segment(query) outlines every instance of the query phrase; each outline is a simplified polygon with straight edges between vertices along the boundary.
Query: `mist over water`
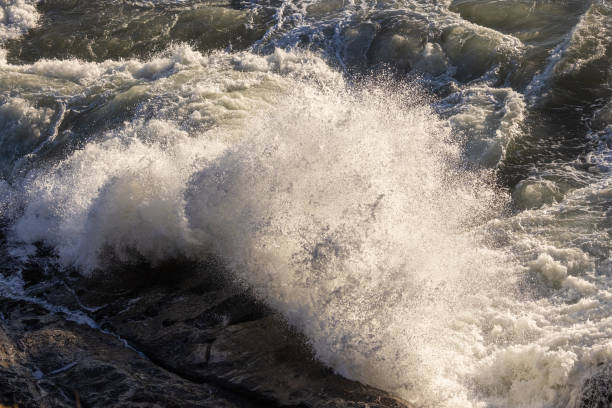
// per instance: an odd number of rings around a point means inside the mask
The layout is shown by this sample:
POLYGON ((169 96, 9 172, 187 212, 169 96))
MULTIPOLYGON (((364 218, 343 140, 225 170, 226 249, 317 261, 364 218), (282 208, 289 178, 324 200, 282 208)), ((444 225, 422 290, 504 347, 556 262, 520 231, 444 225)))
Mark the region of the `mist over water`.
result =
POLYGON ((611 162, 610 5, 607 1, 529 2, 523 1, 253 2, 240 5, 192 1, 144 2, 0 1, 0 40, 5 45, 0 70, 0 208, 9 250, 17 262, 25 257, 57 270, 77 270, 86 276, 123 265, 215 256, 223 260, 232 278, 247 286, 307 338, 317 358, 342 375, 387 390, 422 407, 579 407, 584 380, 612 363, 610 204, 612 200, 611 162), (94 20, 101 2, 117 6, 116 14, 80 28, 91 35, 63 35, 76 25, 69 12, 94 20), (52 255, 40 258, 36 246, 50 247, 52 255))

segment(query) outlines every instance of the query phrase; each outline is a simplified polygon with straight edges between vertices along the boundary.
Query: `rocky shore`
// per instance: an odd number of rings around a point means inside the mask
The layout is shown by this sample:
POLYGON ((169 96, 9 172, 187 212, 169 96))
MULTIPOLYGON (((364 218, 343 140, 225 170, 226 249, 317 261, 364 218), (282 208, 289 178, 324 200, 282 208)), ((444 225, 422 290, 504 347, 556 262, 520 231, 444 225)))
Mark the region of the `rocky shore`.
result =
MULTIPOLYGON (((315 359, 305 339, 285 323, 281 317, 261 303, 243 286, 238 283, 214 260, 205 265, 188 265, 178 262, 151 268, 134 266, 87 278, 76 273, 70 274, 46 271, 37 264, 26 265, 19 273, 0 267, 0 392, 0 408, 125 407, 316 407, 411 408, 412 405, 385 392, 341 377, 315 359)), ((610 408, 612 404, 612 368, 604 364, 586 380, 573 406, 577 408, 610 408)))
POLYGON ((34 267, 22 272, 26 295, 4 293, 0 300, 0 406, 9 407, 349 407, 407 407, 411 406, 381 391, 338 376, 315 360, 303 338, 285 324, 281 318, 257 301, 245 290, 212 273, 189 274, 181 267, 166 266, 154 271, 126 271, 90 278, 45 275, 34 267))

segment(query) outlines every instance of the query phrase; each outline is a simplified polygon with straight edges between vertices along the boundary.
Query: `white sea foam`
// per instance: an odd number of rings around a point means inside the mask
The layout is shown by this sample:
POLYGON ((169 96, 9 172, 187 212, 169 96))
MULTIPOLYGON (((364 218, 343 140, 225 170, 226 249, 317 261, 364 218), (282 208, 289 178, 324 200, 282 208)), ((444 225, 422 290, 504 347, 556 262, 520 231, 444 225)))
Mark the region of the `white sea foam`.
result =
POLYGON ((582 17, 572 32, 571 40, 563 57, 556 68, 556 75, 565 75, 578 72, 588 65, 598 60, 606 58, 606 54, 610 49, 610 42, 612 38, 612 6, 607 0, 594 0, 586 12, 582 17))
MULTIPOLYGON (((610 49, 610 41, 612 37, 612 23, 611 25, 612 8, 607 0, 594 0, 582 15, 576 25, 567 33, 565 37, 550 53, 547 65, 537 74, 533 77, 525 92, 531 103, 535 103, 543 97, 549 96, 549 90, 545 88, 550 85, 551 81, 567 75, 576 74, 589 65, 600 60, 605 60, 606 56, 610 49)), ((602 83, 604 87, 609 85, 602 83)))
POLYGON ((470 162, 489 167, 496 167, 505 156, 507 147, 509 143, 520 136, 521 132, 520 126, 525 118, 525 105, 522 95, 508 88, 494 88, 487 86, 473 86, 452 94, 438 103, 440 113, 449 118, 454 131, 463 138, 465 155, 470 162))
POLYGON ((24 34, 27 30, 36 26, 40 17, 36 9, 37 0, 0 0, 0 44, 5 40, 19 37, 24 34))
MULTIPOLYGON (((40 61, 32 65, 2 66, 29 95, 53 83, 62 98, 96 97, 91 89, 111 89, 109 101, 100 102, 100 115, 110 116, 124 106, 136 106, 135 118, 92 136, 79 148, 58 161, 55 156, 23 177, 2 184, 3 202, 19 208, 10 237, 15 246, 40 242, 54 248, 61 266, 76 266, 85 273, 108 266, 109 258, 126 262, 146 260, 152 263, 178 257, 202 258, 212 253, 224 259, 232 272, 308 337, 318 358, 344 375, 381 387, 424 406, 469 407, 559 407, 573 402, 587 373, 599 364, 612 364, 609 279, 601 273, 607 266, 593 254, 609 250, 605 229, 587 229, 600 218, 591 212, 591 224, 565 210, 582 211, 581 202, 606 203, 612 190, 604 183, 571 193, 562 204, 551 202, 507 219, 495 219, 507 198, 484 181, 485 174, 462 171, 462 147, 450 125, 419 99, 418 90, 372 81, 351 86, 322 60, 308 53, 278 51, 266 57, 248 53, 204 55, 182 45, 147 61, 40 61), (536 293, 519 294, 522 280, 536 281, 536 293), (506 249, 492 249, 493 238, 506 244, 506 249)), ((503 147, 520 121, 523 106, 511 90, 498 90, 488 102, 475 90, 473 96, 492 129, 481 134, 503 147)), ((45 117, 26 100, 18 112, 29 112, 23 126, 33 130, 45 117)))
POLYGON ((0 105, 0 153, 2 158, 0 160, 0 172, 5 173, 6 168, 12 167, 14 160, 24 154, 30 152, 40 139, 44 137, 52 119, 54 113, 52 109, 42 107, 40 108, 33 107, 28 101, 18 97, 14 97, 9 99, 0 105))

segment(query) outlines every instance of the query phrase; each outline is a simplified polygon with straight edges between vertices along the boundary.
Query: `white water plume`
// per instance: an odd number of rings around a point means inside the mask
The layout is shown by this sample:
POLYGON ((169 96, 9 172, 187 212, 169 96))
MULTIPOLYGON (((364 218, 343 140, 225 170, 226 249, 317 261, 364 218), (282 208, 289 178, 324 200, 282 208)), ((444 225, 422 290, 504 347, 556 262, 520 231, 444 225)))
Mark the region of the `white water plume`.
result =
MULTIPOLYGON (((498 135, 492 151, 503 153, 503 144, 515 137, 524 107, 515 91, 481 88, 479 93, 455 93, 466 109, 449 110, 451 124, 435 115, 418 89, 384 80, 351 84, 321 59, 310 53, 278 50, 265 57, 246 52, 202 54, 186 46, 177 46, 147 61, 133 60, 96 62, 41 60, 31 65, 1 65, 22 97, 4 105, 10 127, 23 135, 15 152, 15 158, 42 139, 42 130, 56 115, 35 104, 36 96, 50 88, 63 99, 79 107, 81 98, 97 108, 90 117, 114 120, 117 112, 132 112, 110 128, 85 134, 79 149, 61 154, 36 149, 37 164, 1 183, 3 216, 12 217, 10 242, 19 248, 40 242, 54 249, 60 266, 77 268, 86 274, 113 266, 108 260, 157 262, 182 257, 201 259, 211 254, 223 258, 236 278, 246 284, 308 338, 318 358, 343 375, 383 388, 425 407, 544 407, 569 405, 592 367, 612 362, 606 304, 610 300, 607 280, 597 275, 588 242, 578 248, 562 212, 576 203, 524 212, 515 217, 500 217, 507 196, 487 184, 485 174, 464 170, 462 160, 470 157, 470 139, 487 142, 487 134, 498 135), (516 279, 541 279, 539 289, 555 294, 549 299, 516 298, 516 279), (481 133, 468 132, 470 125, 485 120, 481 133), (510 251, 524 262, 524 269, 511 260, 510 251), (490 249, 492 244, 505 245, 508 251, 490 249), (487 235, 480 230, 485 222, 493 234, 487 235)), ((586 236, 607 251, 604 231, 586 236)), ((53 142, 58 146, 72 134, 65 131, 53 142)), ((477 157, 487 149, 471 151, 477 157)), ((587 225, 579 218, 575 228, 587 225)))
MULTIPOLYGON (((306 82, 303 76, 282 76, 274 72, 281 66, 288 72, 313 73, 326 67, 317 60, 278 52, 273 59, 244 54, 241 63, 228 58, 229 69, 250 70, 253 77, 268 69, 266 82, 284 84, 270 107, 244 119, 244 126, 220 125, 198 134, 189 134, 173 119, 136 120, 87 144, 47 171, 33 170, 23 188, 26 208, 14 228, 14 238, 30 243, 40 241, 55 248, 61 264, 91 271, 102 266, 107 253, 127 262, 144 258, 152 262, 183 256, 197 258, 213 253, 225 259, 230 269, 309 338, 318 358, 345 376, 370 383, 426 405, 469 399, 464 383, 484 346, 480 338, 478 308, 498 291, 502 280, 504 289, 512 288, 512 279, 499 273, 506 273, 504 255, 484 248, 473 227, 499 209, 498 196, 478 175, 460 169, 460 146, 452 143, 449 126, 432 112, 412 88, 371 82, 350 87, 328 68, 317 75, 324 82, 306 82)), ((247 85, 241 92, 252 95, 247 85)))
POLYGON ((360 92, 309 93, 282 104, 279 110, 254 122, 247 139, 195 175, 187 196, 187 215, 198 242, 210 242, 233 264, 233 270, 310 338, 318 357, 345 376, 373 384, 422 403, 435 404, 455 397, 464 399, 461 376, 470 370, 474 343, 478 343, 478 331, 464 330, 475 322, 462 321, 484 294, 494 293, 503 262, 501 255, 482 248, 467 226, 489 209, 494 194, 468 175, 456 171, 458 148, 450 143, 448 128, 425 107, 406 107, 402 90, 394 94, 376 86, 360 92))

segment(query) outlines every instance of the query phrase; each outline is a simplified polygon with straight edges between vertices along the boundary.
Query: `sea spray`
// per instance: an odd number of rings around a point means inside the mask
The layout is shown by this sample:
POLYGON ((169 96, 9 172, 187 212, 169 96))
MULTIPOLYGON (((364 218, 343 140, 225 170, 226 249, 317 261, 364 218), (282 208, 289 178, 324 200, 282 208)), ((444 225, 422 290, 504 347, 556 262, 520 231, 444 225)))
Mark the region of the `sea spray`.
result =
MULTIPOLYGON (((136 119, 82 147, 48 170, 32 170, 24 185, 25 207, 14 228, 14 238, 31 244, 40 241, 55 248, 61 265, 74 266, 85 272, 108 266, 104 260, 157 262, 178 257, 201 258, 213 254, 224 259, 230 271, 309 338, 317 357, 343 375, 387 389, 412 400, 430 404, 467 399, 463 377, 471 372, 480 340, 478 310, 484 297, 513 287, 504 254, 486 248, 473 227, 499 211, 504 198, 487 183, 482 174, 465 170, 461 165, 461 146, 454 142, 449 126, 429 109, 415 87, 372 80, 350 85, 314 57, 276 52, 276 59, 246 55, 224 59, 228 69, 266 74, 267 80, 285 84, 269 106, 236 126, 231 122, 196 132, 187 132, 171 108, 167 118, 136 119)), ((151 63, 134 72, 143 72, 151 63)))
POLYGON ((470 371, 479 347, 479 308, 484 300, 512 290, 512 271, 503 254, 482 247, 472 226, 504 202, 478 175, 459 169, 460 147, 452 143, 448 126, 423 105, 410 105, 415 89, 368 83, 364 89, 340 87, 326 92, 304 86, 265 115, 250 123, 247 137, 193 177, 187 195, 187 214, 191 229, 200 242, 210 241, 232 266, 232 270, 306 335, 319 358, 347 377, 370 383, 425 405, 467 401, 462 377, 470 371))
POLYGON ((263 2, 238 10, 180 1, 128 2, 98 24, 83 24, 81 17, 97 18, 97 9, 116 2, 46 2, 41 20, 31 1, 2 1, 1 42, 8 51, 0 59, 0 172, 0 209, 12 252, 22 258, 34 253, 34 244, 49 247, 53 255, 42 260, 86 274, 143 261, 153 264, 175 258, 222 257, 232 278, 248 286, 307 337, 317 357, 341 374, 381 387, 425 407, 577 407, 588 379, 612 365, 610 204, 609 82, 610 8, 606 0, 557 2, 409 1, 368 2, 284 1, 280 8, 263 2), (199 28, 205 19, 215 31, 231 38, 235 25, 227 19, 202 16, 235 16, 239 26, 252 12, 251 35, 265 25, 260 41, 226 44, 228 52, 213 51, 199 28), (380 62, 393 65, 399 73, 418 73, 421 82, 441 97, 428 99, 412 86, 380 79, 380 62), (501 187, 514 191, 508 207, 508 195, 488 183, 489 171, 469 170, 484 165, 502 175, 501 187), (373 81, 346 80, 332 65, 350 72, 377 71, 373 81), (264 55, 234 51, 249 42, 264 55), (129 22, 134 38, 118 30, 129 22), (177 22, 159 37, 166 21, 177 22), (507 12, 525 19, 499 19, 507 12), (166 46, 182 39, 193 45, 166 46), (17 38, 39 23, 22 41, 17 38), (296 51, 303 46, 316 52, 296 51))

